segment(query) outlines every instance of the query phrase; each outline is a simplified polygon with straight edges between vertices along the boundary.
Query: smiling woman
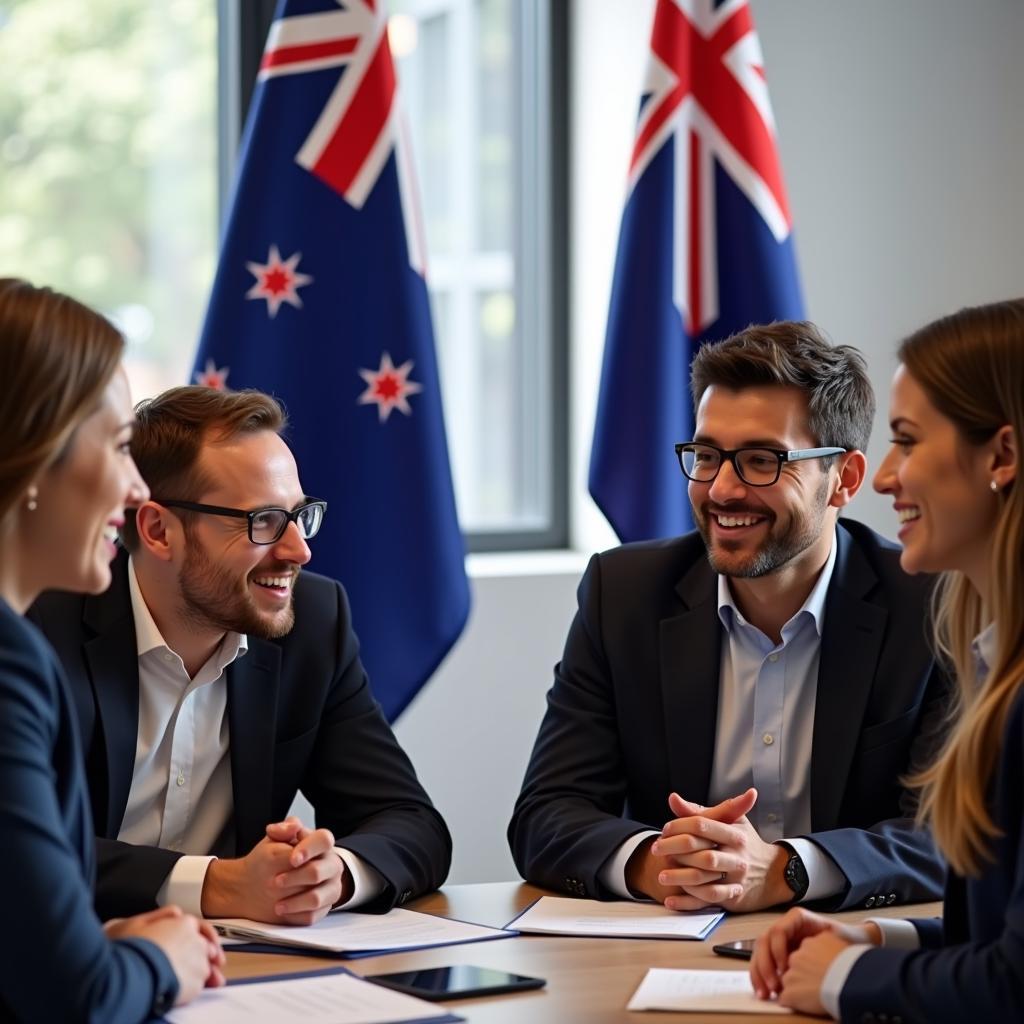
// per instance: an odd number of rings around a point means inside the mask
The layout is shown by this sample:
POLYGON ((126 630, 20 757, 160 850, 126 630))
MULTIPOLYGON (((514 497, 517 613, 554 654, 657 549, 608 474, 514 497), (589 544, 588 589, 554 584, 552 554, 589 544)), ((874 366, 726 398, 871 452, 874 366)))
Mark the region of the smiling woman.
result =
POLYGON ((7 894, 6 909, 19 928, 19 942, 9 945, 0 963, 0 1015, 3 1019, 142 1021, 194 996, 205 984, 221 984, 222 954, 210 927, 171 907, 101 926, 93 910, 94 852, 93 829, 71 699, 52 650, 21 615, 42 590, 56 587, 95 594, 109 585, 112 536, 123 520, 124 510, 149 496, 128 450, 133 418, 126 379, 120 366, 123 338, 105 319, 70 298, 16 279, 0 279, 0 417, 6 438, 0 457, 0 794, 0 873, 19 882, 7 894))

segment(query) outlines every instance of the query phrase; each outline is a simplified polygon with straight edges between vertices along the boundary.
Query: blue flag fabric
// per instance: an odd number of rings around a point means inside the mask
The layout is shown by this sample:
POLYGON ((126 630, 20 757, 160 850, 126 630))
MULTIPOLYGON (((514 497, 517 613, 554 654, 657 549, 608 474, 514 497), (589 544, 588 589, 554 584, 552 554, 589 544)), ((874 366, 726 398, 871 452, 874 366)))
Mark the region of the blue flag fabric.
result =
POLYGON ((590 492, 622 541, 674 536, 693 527, 685 480, 680 472, 672 445, 692 438, 694 417, 689 388, 689 364, 699 344, 719 340, 751 324, 803 317, 788 205, 781 175, 759 44, 746 0, 657 0, 649 60, 615 265, 589 479, 590 492))
POLYGON ((407 154, 397 112, 396 86, 383 9, 376 0, 350 0, 342 6, 329 0, 282 0, 270 33, 241 148, 240 165, 220 259, 196 360, 195 381, 235 389, 254 387, 278 396, 290 414, 289 438, 307 494, 329 502, 324 525, 312 543, 312 569, 342 581, 350 595, 363 660, 388 719, 393 721, 425 683, 460 633, 468 615, 469 593, 450 473, 420 236, 407 154))

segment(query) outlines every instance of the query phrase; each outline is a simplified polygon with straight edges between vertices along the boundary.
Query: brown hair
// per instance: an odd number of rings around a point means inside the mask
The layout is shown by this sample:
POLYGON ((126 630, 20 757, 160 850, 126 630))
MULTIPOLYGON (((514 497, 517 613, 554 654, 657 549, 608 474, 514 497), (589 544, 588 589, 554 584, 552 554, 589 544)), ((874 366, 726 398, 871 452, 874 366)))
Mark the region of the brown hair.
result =
MULTIPOLYGON (((752 325, 720 342, 701 346, 691 364, 691 390, 695 409, 708 388, 715 385, 734 390, 764 386, 790 386, 798 388, 806 397, 809 411, 808 426, 817 446, 840 446, 849 450, 866 450, 875 413, 875 399, 862 355, 852 346, 833 346, 814 324, 808 322, 780 321, 765 325, 752 325)), ((822 460, 823 467, 830 465, 831 460, 822 460)))
MULTIPOLYGON (((944 573, 936 598, 936 641, 941 653, 953 663, 957 678, 957 698, 950 714, 954 721, 946 744, 936 763, 910 781, 922 787, 919 815, 930 822, 934 837, 952 867, 961 874, 979 874, 984 860, 992 858, 991 841, 999 833, 989 811, 987 796, 1009 710, 1024 684, 1024 490, 1019 467, 1016 479, 991 498, 998 503, 998 516, 992 538, 989 593, 981 596, 961 572, 944 573), (997 625, 997 651, 986 678, 979 682, 971 642, 991 621, 997 625)), ((899 351, 900 360, 937 410, 954 423, 965 445, 984 445, 1003 425, 1012 427, 1018 460, 1024 452, 1024 298, 961 310, 921 329, 904 341, 899 351)))
POLYGON ((0 278, 0 421, 3 425, 4 444, 0 450, 0 523, 6 523, 9 513, 22 499, 36 477, 65 453, 76 429, 100 403, 102 394, 121 361, 124 345, 122 336, 103 316, 64 294, 14 278, 0 278))
MULTIPOLYGON (((239 435, 266 430, 280 433, 286 425, 286 414, 276 399, 257 390, 223 391, 203 386, 183 386, 170 389, 155 397, 141 402, 136 407, 137 424, 131 442, 131 452, 140 473, 156 499, 195 500, 212 484, 203 476, 198 464, 203 445, 227 441, 239 435)), ((139 544, 134 512, 126 509, 125 523, 121 530, 121 540, 129 551, 136 551, 139 544)), ((186 520, 189 514, 175 511, 186 520)))

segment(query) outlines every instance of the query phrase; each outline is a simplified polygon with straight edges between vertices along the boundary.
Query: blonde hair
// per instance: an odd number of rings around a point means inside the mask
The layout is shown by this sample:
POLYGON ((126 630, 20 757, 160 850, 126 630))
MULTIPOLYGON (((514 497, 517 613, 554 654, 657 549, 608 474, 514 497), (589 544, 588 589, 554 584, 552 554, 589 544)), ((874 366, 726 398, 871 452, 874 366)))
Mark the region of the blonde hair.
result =
POLYGON ((0 278, 0 421, 3 425, 4 444, 0 450, 0 525, 7 528, 11 511, 21 502, 35 478, 66 451, 79 424, 94 410, 120 362, 124 344, 122 336, 105 318, 74 299, 45 287, 39 288, 17 278, 0 278))
MULTIPOLYGON (((981 596, 961 572, 945 573, 935 596, 935 631, 938 650, 953 666, 958 682, 948 739, 936 762, 910 781, 921 788, 919 816, 930 823, 935 840, 952 867, 962 875, 977 875, 992 856, 992 841, 1001 833, 992 818, 987 798, 1009 710, 1024 684, 1024 484, 1019 475, 997 495, 998 517, 991 544, 989 593, 981 596), (984 680, 978 681, 971 641, 993 621, 997 634, 996 654, 984 680)), ((964 310, 922 328, 904 342, 898 354, 909 375, 924 389, 933 406, 954 423, 966 445, 982 445, 1006 424, 1012 428, 1018 460, 1024 452, 1024 300, 1013 300, 964 310)))

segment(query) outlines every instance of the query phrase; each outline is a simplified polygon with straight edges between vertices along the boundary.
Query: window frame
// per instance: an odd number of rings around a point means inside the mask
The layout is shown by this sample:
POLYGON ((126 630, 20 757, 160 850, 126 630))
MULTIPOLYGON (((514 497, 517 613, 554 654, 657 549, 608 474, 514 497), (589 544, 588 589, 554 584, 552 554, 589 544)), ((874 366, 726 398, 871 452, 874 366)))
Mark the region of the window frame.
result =
MULTIPOLYGON (((568 273, 569 4, 556 0, 516 0, 518 39, 533 44, 517 46, 521 83, 517 125, 524 143, 517 153, 517 181, 526 180, 542 167, 534 207, 518 220, 516 282, 515 287, 520 368, 539 381, 548 398, 541 431, 547 448, 548 523, 535 529, 463 531, 468 553, 567 548, 569 539, 568 448, 569 412, 568 361, 569 330, 568 273), (528 338, 533 356, 532 369, 522 363, 530 354, 521 347, 528 338), (531 118, 536 120, 536 130, 528 130, 531 118), (547 359, 535 358, 547 349, 547 359)), ((265 43, 277 4, 276 0, 218 0, 218 184, 221 224, 225 221, 237 159, 237 152, 265 43)))

